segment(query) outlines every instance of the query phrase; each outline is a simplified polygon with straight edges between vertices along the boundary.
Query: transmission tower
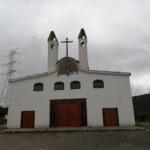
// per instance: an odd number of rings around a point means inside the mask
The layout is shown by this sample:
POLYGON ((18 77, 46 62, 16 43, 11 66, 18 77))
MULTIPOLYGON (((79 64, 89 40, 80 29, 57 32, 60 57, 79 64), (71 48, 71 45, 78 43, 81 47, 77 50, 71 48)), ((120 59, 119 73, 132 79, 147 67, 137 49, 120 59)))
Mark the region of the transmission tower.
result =
POLYGON ((16 51, 19 49, 13 49, 8 52, 8 54, 9 55, 3 56, 8 58, 8 62, 9 63, 5 64, 2 65, 7 67, 7 71, 8 72, 4 73, 1 74, 6 76, 3 87, 2 86, 2 90, 0 96, 0 105, 4 107, 8 107, 9 102, 8 97, 8 93, 10 85, 10 82, 9 82, 12 78, 13 80, 13 75, 15 72, 19 72, 18 73, 20 72, 14 69, 14 65, 17 63, 21 63, 17 61, 16 62, 14 58, 16 54, 21 54, 16 51))

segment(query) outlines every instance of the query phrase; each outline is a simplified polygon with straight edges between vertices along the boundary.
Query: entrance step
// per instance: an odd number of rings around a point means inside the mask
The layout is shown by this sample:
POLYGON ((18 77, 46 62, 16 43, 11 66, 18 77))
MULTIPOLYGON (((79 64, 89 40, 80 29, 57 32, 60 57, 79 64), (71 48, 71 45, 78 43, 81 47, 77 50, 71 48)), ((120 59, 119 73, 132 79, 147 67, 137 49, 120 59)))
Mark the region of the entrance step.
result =
POLYGON ((63 127, 47 128, 15 128, 9 129, 11 128, 2 130, 1 129, 0 133, 21 133, 36 132, 78 132, 93 131, 131 131, 140 130, 144 130, 144 128, 143 127, 131 126, 126 126, 124 127, 63 127))

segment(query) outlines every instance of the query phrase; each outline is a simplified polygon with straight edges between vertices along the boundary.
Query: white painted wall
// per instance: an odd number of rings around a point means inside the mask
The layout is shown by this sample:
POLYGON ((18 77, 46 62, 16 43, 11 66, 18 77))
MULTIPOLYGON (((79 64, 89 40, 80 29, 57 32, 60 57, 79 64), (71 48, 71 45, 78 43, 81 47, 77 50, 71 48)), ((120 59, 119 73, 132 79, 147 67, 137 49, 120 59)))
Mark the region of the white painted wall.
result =
POLYGON ((135 125, 134 115, 130 89, 129 76, 118 75, 102 74, 87 73, 80 71, 78 75, 73 75, 67 76, 63 75, 59 76, 55 73, 46 76, 19 81, 14 82, 11 84, 10 95, 9 94, 10 99, 10 103, 8 115, 8 122, 7 126, 10 128, 20 128, 21 116, 21 111, 35 110, 35 127, 49 127, 50 122, 50 100, 54 100, 69 99, 86 98, 87 102, 87 116, 88 126, 103 126, 102 108, 118 108, 119 122, 119 126, 135 125), (104 88, 100 89, 93 89, 93 80, 100 79, 104 81, 104 88), (33 85, 38 82, 43 82, 44 86, 44 91, 38 92, 33 92, 33 85), (73 90, 70 89, 70 82, 76 80, 81 81, 81 89, 73 90), (65 85, 65 89, 61 91, 54 91, 54 83, 58 81, 62 81, 65 85))

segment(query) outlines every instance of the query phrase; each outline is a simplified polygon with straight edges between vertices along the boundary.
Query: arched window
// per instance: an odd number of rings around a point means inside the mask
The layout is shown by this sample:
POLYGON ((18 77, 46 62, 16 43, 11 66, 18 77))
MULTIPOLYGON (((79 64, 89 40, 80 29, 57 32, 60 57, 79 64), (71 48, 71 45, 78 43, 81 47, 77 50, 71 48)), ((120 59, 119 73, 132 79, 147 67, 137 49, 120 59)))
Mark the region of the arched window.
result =
POLYGON ((70 88, 73 89, 80 89, 80 82, 78 81, 72 81, 70 85, 70 88))
POLYGON ((34 86, 33 90, 36 91, 43 91, 43 83, 35 83, 34 86))
POLYGON ((62 82, 56 82, 54 85, 54 90, 64 90, 64 83, 62 82))
POLYGON ((93 88, 104 88, 104 82, 101 80, 95 80, 93 83, 93 88))

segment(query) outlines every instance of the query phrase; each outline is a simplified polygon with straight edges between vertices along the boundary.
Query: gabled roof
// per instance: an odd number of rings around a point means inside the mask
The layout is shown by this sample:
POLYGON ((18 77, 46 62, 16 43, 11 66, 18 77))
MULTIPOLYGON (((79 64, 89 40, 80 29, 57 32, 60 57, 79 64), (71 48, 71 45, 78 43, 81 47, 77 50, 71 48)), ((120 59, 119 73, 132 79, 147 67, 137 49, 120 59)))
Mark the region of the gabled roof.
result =
POLYGON ((78 38, 79 39, 83 37, 84 35, 87 40, 87 38, 84 28, 83 30, 83 27, 80 31, 78 38))
POLYGON ((56 38, 56 36, 54 32, 55 31, 51 31, 47 40, 48 41, 53 41, 55 38, 58 44, 57 36, 56 38))

